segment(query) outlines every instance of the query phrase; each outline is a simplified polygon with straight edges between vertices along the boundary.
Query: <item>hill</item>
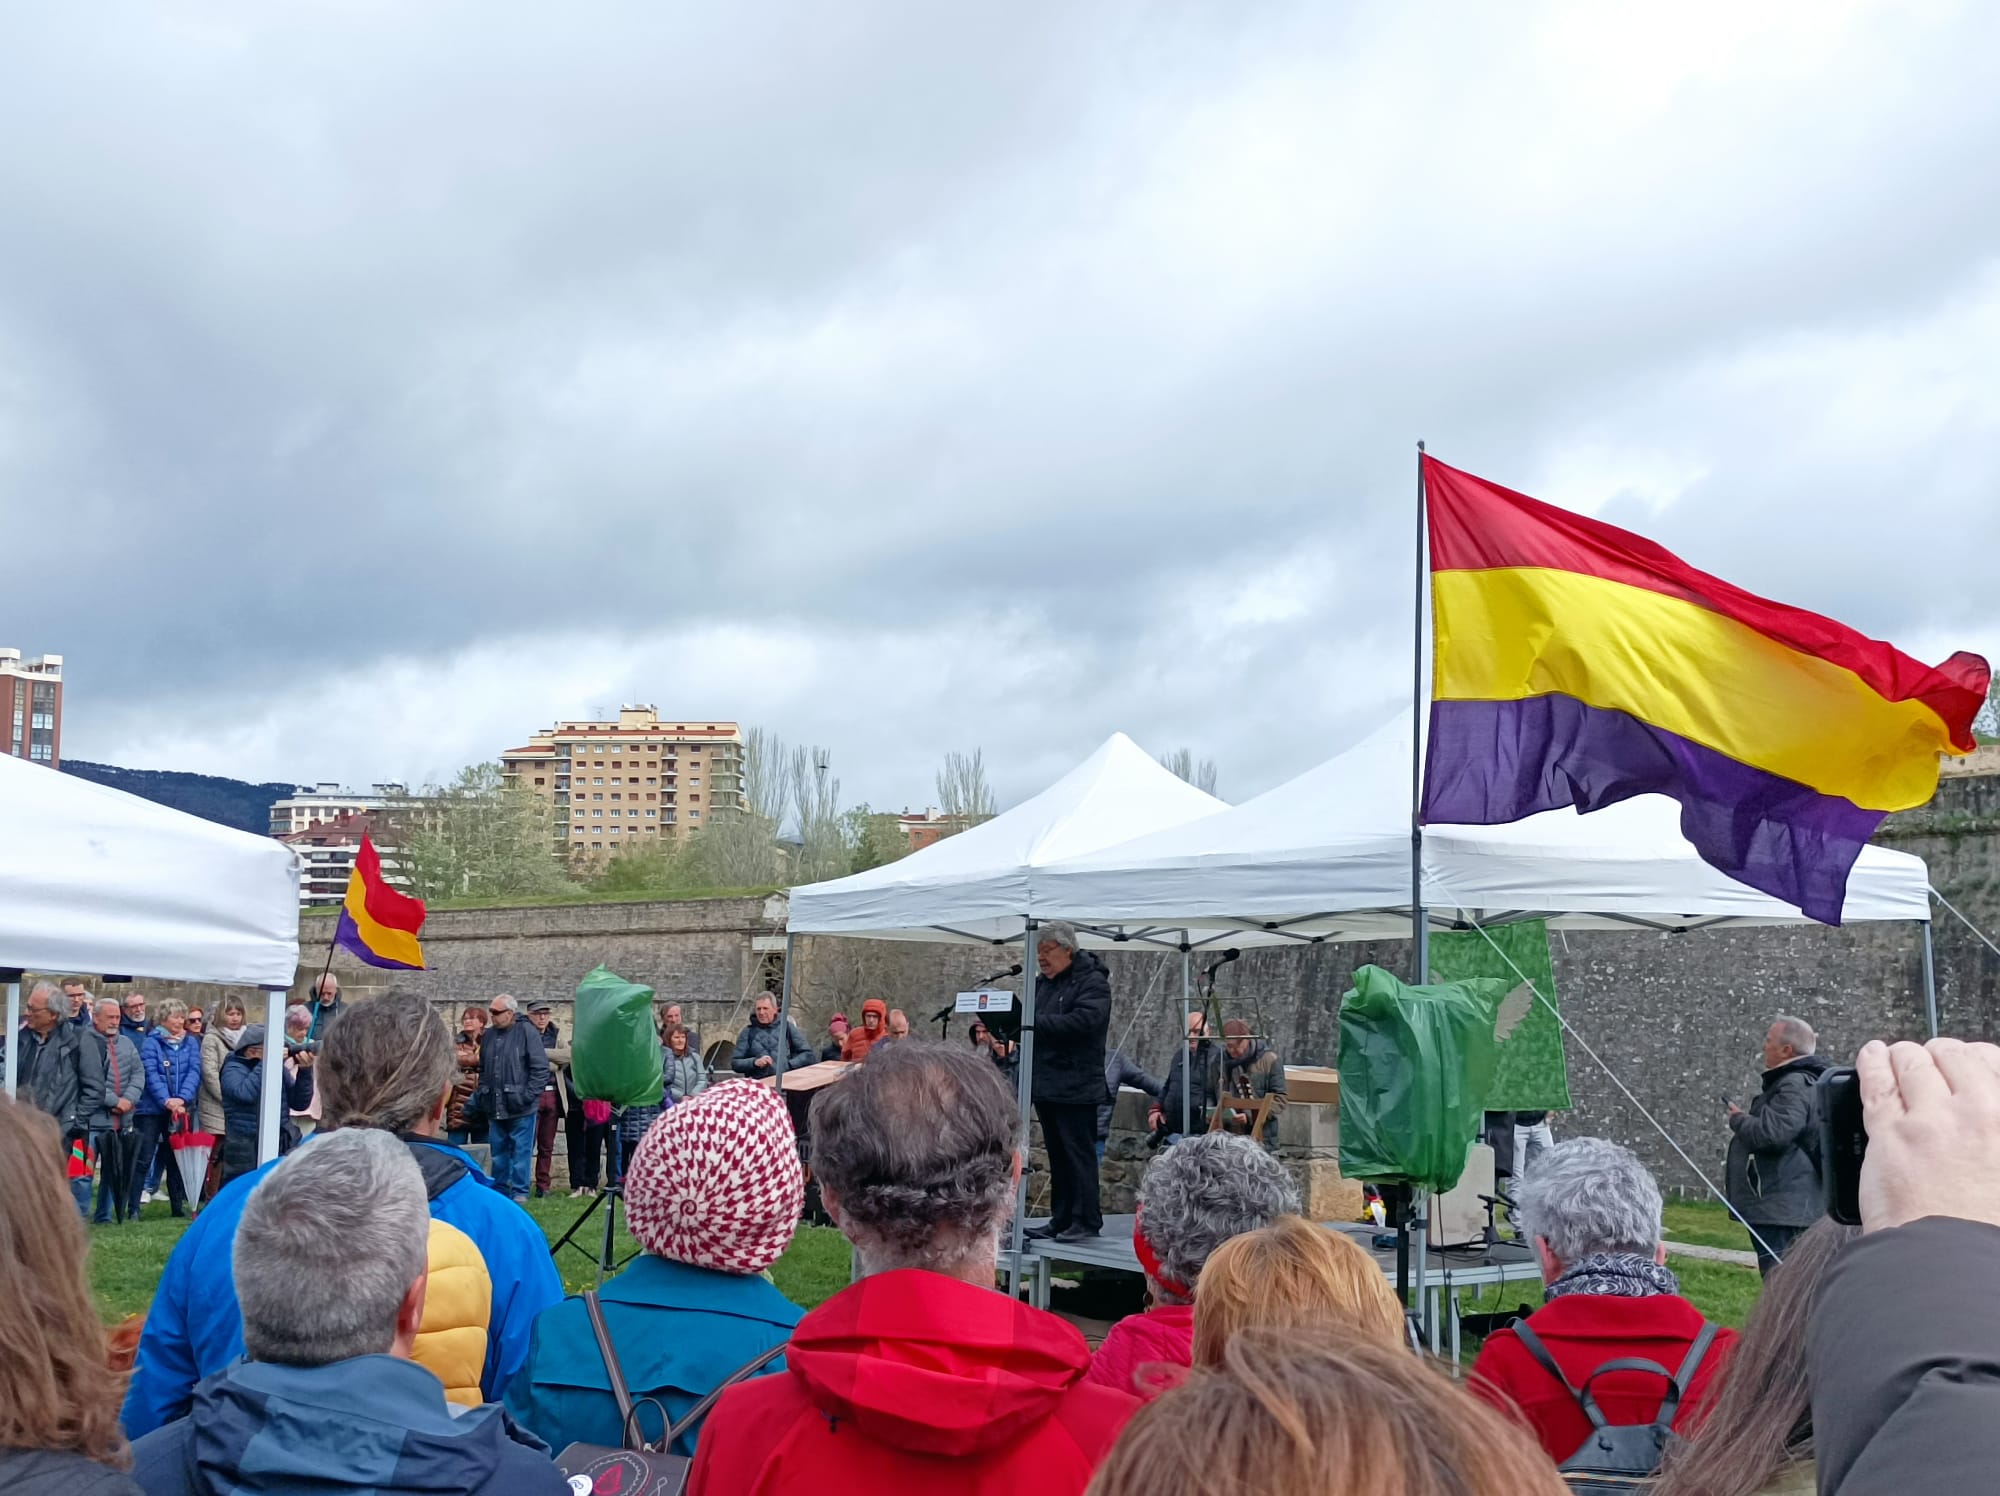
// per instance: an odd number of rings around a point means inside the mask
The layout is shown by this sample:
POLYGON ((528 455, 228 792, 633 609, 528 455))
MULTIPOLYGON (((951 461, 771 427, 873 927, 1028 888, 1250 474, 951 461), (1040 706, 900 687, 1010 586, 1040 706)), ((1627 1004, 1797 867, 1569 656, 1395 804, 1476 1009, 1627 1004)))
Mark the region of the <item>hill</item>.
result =
POLYGON ((230 827, 261 835, 269 833, 271 805, 294 792, 295 785, 289 782, 256 784, 224 777, 169 770, 136 770, 66 758, 60 765, 61 771, 230 827))

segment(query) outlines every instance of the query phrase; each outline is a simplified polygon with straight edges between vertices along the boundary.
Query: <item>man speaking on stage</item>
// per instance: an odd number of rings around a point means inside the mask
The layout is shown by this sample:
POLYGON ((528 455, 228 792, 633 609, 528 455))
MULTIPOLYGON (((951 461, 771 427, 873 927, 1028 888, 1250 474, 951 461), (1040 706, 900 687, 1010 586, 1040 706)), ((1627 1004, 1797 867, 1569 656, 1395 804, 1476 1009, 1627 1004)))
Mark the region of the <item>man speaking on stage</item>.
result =
POLYGON ((1108 971, 1101 957, 1078 948, 1074 927, 1054 921, 1038 930, 1032 1100, 1042 1127, 1051 1178, 1051 1218, 1046 1226, 1030 1229, 1026 1235, 1071 1243, 1099 1236, 1102 1228, 1096 1148, 1096 1112, 1106 1093, 1104 1066, 1111 1005, 1108 971))

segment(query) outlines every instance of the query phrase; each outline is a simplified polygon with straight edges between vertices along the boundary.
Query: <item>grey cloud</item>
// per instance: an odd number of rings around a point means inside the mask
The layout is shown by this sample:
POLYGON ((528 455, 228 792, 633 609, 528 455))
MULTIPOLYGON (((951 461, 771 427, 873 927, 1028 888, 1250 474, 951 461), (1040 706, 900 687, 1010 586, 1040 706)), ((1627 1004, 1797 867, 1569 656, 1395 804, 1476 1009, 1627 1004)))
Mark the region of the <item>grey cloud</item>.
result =
POLYGON ((470 759, 601 692, 654 699, 713 689, 705 704, 877 764, 848 793, 917 800, 942 749, 983 740, 1022 793, 1119 726, 1216 755, 1235 794, 1298 770, 1395 698, 1409 592, 1412 442, 1520 488, 1583 474, 1590 502, 1729 576, 1883 633, 1995 635, 1976 556, 1999 538, 1991 364, 1954 345, 1999 318, 2000 203, 1973 165, 2000 148, 1993 15, 1864 5, 1750 20, 1722 6, 1621 36, 1588 7, 1470 16, 1461 8, 1027 6, 992 12, 883 4, 766 11, 654 6, 576 16, 510 6, 28 13, 0 46, 0 128, 33 145, 0 161, 12 221, 0 244, 0 517, 76 581, 76 606, 5 631, 73 659, 72 752, 180 755, 186 767, 369 778, 470 759), (727 658, 818 641, 828 671, 769 698, 685 663, 704 627, 735 617, 762 631, 727 658), (348 684, 410 668, 447 706, 407 745, 399 713, 348 684), (1882 561, 1883 514, 1960 535, 1918 578, 1882 561), (1305 554, 1324 570, 1324 596, 1260 612, 1246 598, 1305 554), (1853 397, 1885 359, 1935 387, 1937 409, 1853 397), (315 726, 313 687, 342 701, 340 730, 315 726), (1073 682, 1052 698, 1028 661, 1073 682), (520 650, 516 676, 479 663, 520 650))

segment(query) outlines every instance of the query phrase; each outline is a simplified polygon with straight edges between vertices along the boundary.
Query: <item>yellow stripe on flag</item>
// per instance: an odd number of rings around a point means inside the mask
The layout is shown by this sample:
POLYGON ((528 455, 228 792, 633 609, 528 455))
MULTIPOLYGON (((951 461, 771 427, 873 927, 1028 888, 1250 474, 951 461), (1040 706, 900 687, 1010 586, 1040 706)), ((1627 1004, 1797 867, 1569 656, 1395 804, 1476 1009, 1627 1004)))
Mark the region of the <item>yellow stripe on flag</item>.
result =
POLYGON ((1576 572, 1526 567, 1434 572, 1435 695, 1438 700, 1512 700, 1560 693, 1598 708, 1618 710, 1735 759, 1869 809, 1892 811, 1923 805, 1936 793, 1939 753, 1949 748, 1947 729, 1935 712, 1917 702, 1888 702, 1850 670, 1780 644, 1743 623, 1663 593, 1576 572))
POLYGON ((344 908, 352 920, 363 943, 376 955, 416 968, 422 968, 424 964, 420 943, 415 933, 388 928, 374 920, 367 912, 364 887, 358 872, 352 875, 344 902, 344 908))

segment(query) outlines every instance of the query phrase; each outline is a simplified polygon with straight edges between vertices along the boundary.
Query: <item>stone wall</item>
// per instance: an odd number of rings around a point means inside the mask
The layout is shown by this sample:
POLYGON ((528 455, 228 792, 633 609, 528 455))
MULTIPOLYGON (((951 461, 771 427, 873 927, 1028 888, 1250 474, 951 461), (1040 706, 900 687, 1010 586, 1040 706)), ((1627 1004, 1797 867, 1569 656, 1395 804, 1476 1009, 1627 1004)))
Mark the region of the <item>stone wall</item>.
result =
MULTIPOLYGON (((1921 1037, 1925 1029, 1921 942, 1915 928, 1863 924, 1845 929, 1798 927, 1695 933, 1551 934, 1555 975, 1566 1015, 1602 1065, 1575 1042, 1568 1058, 1575 1111, 1557 1120, 1559 1133, 1608 1135, 1635 1147, 1673 1188, 1699 1188, 1695 1173, 1641 1114, 1642 1104, 1713 1178, 1727 1145, 1720 1096, 1748 1099, 1758 1083, 1758 1044, 1772 1014, 1791 1011, 1820 1028, 1824 1051, 1846 1057, 1867 1037, 1921 1037)), ((743 898, 434 912, 423 931, 430 971, 388 974, 340 958, 333 966, 349 996, 362 998, 393 985, 415 988, 448 1010, 502 991, 566 1003, 578 980, 600 962, 682 1004, 707 1041, 734 1036, 753 998, 781 969, 784 900, 743 898)), ((919 1037, 937 1036, 933 1015, 959 991, 1020 959, 1017 949, 810 937, 799 940, 794 975, 795 1014, 817 1043, 836 1007, 856 1016, 862 998, 876 995, 907 1012, 919 1037)), ((1251 951, 1220 971, 1216 994, 1226 1014, 1246 1016, 1295 1063, 1333 1063, 1337 1006, 1356 966, 1369 961, 1403 972, 1407 948, 1398 942, 1251 951)), ((1934 886, 1983 928, 2000 933, 2000 775, 1947 778, 1934 805, 1886 824, 1882 841, 1926 858, 1934 886)), ((1156 1075, 1163 1071, 1179 1023, 1180 959, 1171 953, 1113 953, 1113 1039, 1156 1075)), ((1935 927, 1941 1027, 1964 1037, 2000 1039, 2000 956, 1941 909, 1935 927)), ((297 995, 320 970, 331 919, 316 915, 303 922, 297 995)), ((1107 1166, 1107 1183, 1121 1200, 1139 1159, 1120 1146, 1107 1166)), ((148 993, 213 1001, 215 989, 142 982, 148 993)), ((964 1022, 952 1022, 953 1042, 964 1042, 964 1022)))

